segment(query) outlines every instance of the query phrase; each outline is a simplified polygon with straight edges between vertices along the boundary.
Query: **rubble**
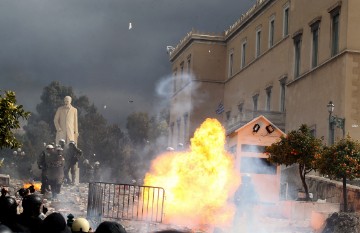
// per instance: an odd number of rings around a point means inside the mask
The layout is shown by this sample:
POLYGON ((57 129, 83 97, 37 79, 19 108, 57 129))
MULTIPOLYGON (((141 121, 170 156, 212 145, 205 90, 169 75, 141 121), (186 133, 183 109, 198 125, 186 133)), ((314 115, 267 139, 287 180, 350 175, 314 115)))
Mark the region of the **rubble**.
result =
POLYGON ((345 233, 343 232, 350 233, 359 233, 360 231, 360 224, 359 215, 355 213, 339 212, 341 213, 333 213, 326 221, 326 225, 322 233, 345 233))

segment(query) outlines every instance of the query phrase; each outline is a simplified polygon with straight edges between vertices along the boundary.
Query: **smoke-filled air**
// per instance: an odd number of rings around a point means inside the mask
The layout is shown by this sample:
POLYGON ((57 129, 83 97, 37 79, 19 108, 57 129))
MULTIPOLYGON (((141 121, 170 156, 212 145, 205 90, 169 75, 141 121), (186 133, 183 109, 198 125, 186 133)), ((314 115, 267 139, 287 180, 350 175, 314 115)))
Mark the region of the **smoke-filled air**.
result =
POLYGON ((215 119, 207 119, 196 131, 191 141, 190 150, 182 152, 169 152, 162 154, 155 159, 152 163, 150 171, 146 175, 143 185, 154 186, 159 186, 163 187, 165 191, 166 201, 164 208, 164 219, 167 223, 184 225, 194 227, 207 225, 228 226, 232 221, 235 211, 235 207, 231 202, 233 196, 240 182, 240 175, 234 168, 234 163, 232 155, 225 151, 225 131, 221 124, 215 119))

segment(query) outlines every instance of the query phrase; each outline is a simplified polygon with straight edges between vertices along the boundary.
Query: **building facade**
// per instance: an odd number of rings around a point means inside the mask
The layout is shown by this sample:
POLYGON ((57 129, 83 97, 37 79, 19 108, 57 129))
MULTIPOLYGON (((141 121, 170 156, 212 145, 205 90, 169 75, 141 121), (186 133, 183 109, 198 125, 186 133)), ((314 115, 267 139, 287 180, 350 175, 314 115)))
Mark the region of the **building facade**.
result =
POLYGON ((229 136, 256 117, 263 115, 284 132, 296 129, 302 124, 307 124, 312 128, 315 136, 324 139, 326 143, 331 143, 347 134, 356 139, 360 139, 360 31, 356 29, 360 21, 360 0, 323 0, 319 1, 305 0, 258 0, 256 4, 237 21, 221 34, 210 34, 190 31, 169 54, 173 72, 173 95, 171 100, 169 138, 169 146, 175 147, 179 143, 188 144, 193 132, 208 117, 220 119, 229 136), (335 106, 331 119, 327 107, 330 100, 335 106))

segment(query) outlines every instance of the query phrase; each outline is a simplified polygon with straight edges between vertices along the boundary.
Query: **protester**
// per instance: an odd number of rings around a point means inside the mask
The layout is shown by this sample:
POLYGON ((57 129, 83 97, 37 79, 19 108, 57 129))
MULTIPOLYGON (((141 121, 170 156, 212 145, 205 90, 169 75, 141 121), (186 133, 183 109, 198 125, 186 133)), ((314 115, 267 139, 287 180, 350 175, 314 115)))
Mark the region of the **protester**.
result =
POLYGON ((31 194, 24 197, 22 201, 23 212, 19 215, 19 224, 29 229, 31 233, 36 233, 40 232, 40 228, 45 217, 46 211, 43 207, 43 205, 42 200, 40 196, 35 194, 31 194))
POLYGON ((106 221, 104 221, 98 226, 95 232, 96 233, 126 233, 126 231, 124 227, 120 224, 116 222, 106 221))
POLYGON ((47 216, 42 223, 40 233, 71 233, 71 229, 67 226, 65 219, 60 213, 54 212, 47 216))
POLYGON ((17 232, 27 232, 28 230, 27 228, 19 224, 17 210, 18 205, 16 201, 13 197, 7 196, 0 200, 0 222, 10 228, 12 231, 17 232))

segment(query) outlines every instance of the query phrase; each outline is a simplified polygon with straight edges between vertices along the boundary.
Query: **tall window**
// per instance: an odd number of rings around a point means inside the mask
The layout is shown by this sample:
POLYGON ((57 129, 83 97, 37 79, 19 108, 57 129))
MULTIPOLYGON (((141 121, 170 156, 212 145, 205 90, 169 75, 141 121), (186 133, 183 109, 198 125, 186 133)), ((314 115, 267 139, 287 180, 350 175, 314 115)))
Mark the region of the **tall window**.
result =
POLYGON ((242 44, 241 59, 241 68, 244 68, 246 63, 246 51, 247 43, 245 40, 242 44))
POLYGON ((229 72, 229 77, 232 77, 233 73, 233 62, 234 54, 233 50, 230 51, 229 60, 229 70, 228 74, 229 72))
POLYGON ((271 110, 271 99, 272 91, 272 87, 268 87, 267 89, 266 87, 266 110, 269 111, 271 110))
POLYGON ((287 4, 284 6, 283 13, 283 37, 286 37, 289 33, 289 4, 287 4))
POLYGON ((175 94, 176 90, 176 85, 177 73, 177 69, 175 69, 173 73, 173 91, 175 94))
POLYGON ((190 54, 187 58, 187 73, 190 74, 191 72, 191 56, 190 54))
POLYGON ((180 85, 179 83, 180 87, 181 88, 183 81, 184 76, 183 78, 184 72, 184 62, 181 62, 180 65, 180 85))
POLYGON ((319 30, 320 20, 317 21, 311 25, 312 37, 312 53, 311 58, 312 56, 311 65, 312 63, 312 68, 316 67, 318 64, 318 52, 319 34, 319 30))
POLYGON ((331 16, 332 33, 331 34, 331 55, 334 56, 339 53, 339 21, 340 11, 340 7, 338 7, 336 8, 330 12, 331 16))
POLYGON ((232 111, 227 111, 226 114, 226 118, 228 122, 230 120, 231 112, 232 111))
POLYGON ((253 96, 253 110, 256 111, 258 110, 258 100, 259 94, 257 94, 253 96))
POLYGON ((184 119, 184 141, 183 139, 184 145, 186 141, 187 143, 187 131, 188 119, 188 115, 189 117, 188 113, 185 113, 183 117, 184 119))
POLYGON ((173 121, 170 125, 170 144, 173 144, 174 136, 174 123, 173 121))
POLYGON ((243 110, 244 104, 245 103, 240 103, 238 106, 239 113, 243 113, 244 109, 243 110))
POLYGON ((286 89, 286 82, 287 78, 285 77, 280 80, 280 110, 281 112, 285 112, 285 100, 286 94, 285 96, 286 92, 285 93, 286 89))
POLYGON ((177 143, 180 143, 180 132, 181 118, 178 118, 177 121, 177 143))
POLYGON ((184 69, 184 62, 181 62, 180 65, 180 74, 183 75, 184 69))
POLYGON ((275 18, 273 15, 270 19, 269 24, 269 48, 271 48, 274 44, 274 38, 275 22, 275 18))
POLYGON ((300 73, 301 55, 301 49, 302 33, 298 33, 293 39, 294 39, 294 45, 295 55, 294 72, 294 76, 295 78, 299 77, 300 73))
POLYGON ((256 49, 255 54, 256 52, 256 57, 259 57, 261 52, 261 29, 258 29, 256 32, 256 49))

